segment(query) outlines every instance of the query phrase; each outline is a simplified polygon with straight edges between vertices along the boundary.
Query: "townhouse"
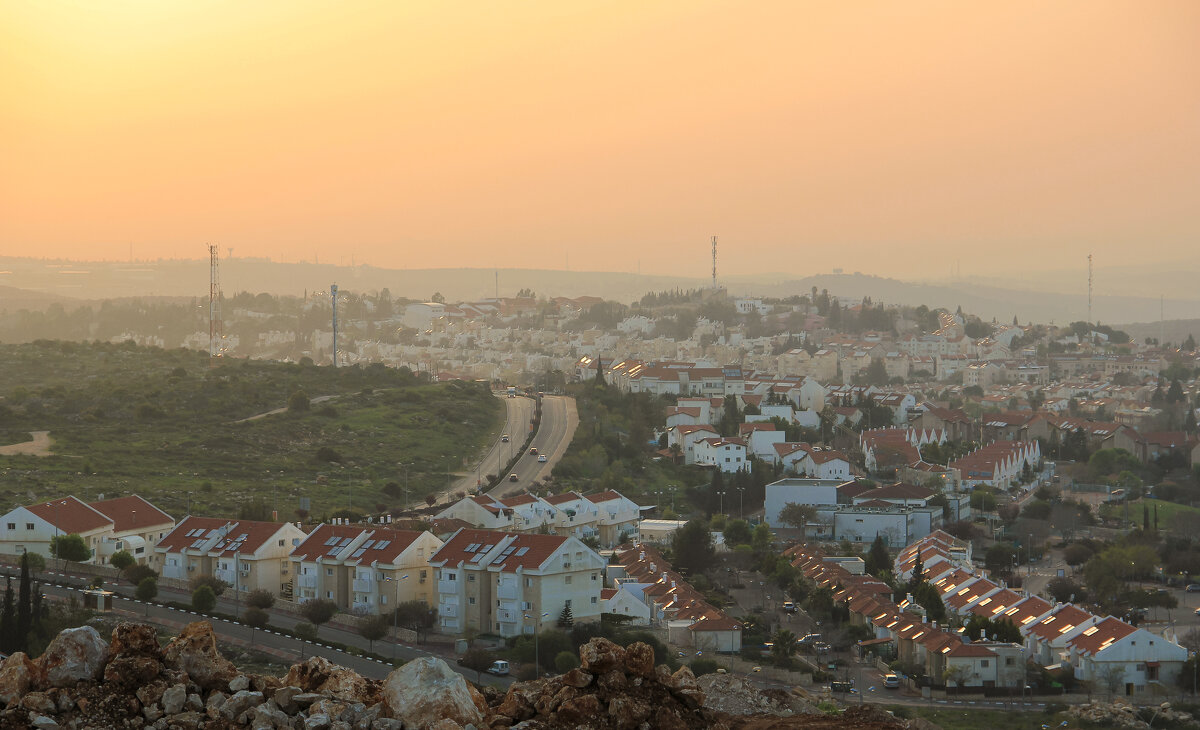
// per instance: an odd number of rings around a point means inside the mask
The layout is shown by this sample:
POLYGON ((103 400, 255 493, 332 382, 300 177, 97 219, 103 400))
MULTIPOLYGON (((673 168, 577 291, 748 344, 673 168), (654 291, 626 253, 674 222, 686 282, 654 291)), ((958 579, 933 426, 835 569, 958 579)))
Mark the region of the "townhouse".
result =
POLYGON ((283 597, 299 602, 320 598, 334 601, 342 611, 372 614, 390 612, 397 604, 415 600, 433 605, 434 589, 429 560, 443 542, 430 532, 344 524, 321 524, 290 552, 292 587, 283 597))
POLYGON ((436 601, 439 630, 448 634, 461 634, 467 631, 494 633, 507 637, 533 633, 540 628, 554 625, 567 609, 575 621, 597 621, 601 612, 600 597, 604 559, 576 538, 562 535, 519 534, 463 528, 453 535, 429 560, 436 577, 436 601))
POLYGON ((292 592, 292 568, 290 554, 308 535, 298 524, 187 516, 155 546, 163 577, 186 581, 202 576, 214 577, 226 583, 238 594, 255 590, 266 590, 276 596, 282 597, 292 592))
POLYGON ((127 550, 139 563, 154 565, 152 549, 155 543, 174 527, 174 518, 140 497, 132 496, 86 503, 73 495, 39 503, 16 507, 0 518, 0 554, 17 555, 30 551, 49 557, 51 540, 57 536, 78 534, 92 553, 89 563, 104 564, 117 550, 127 550))
POLYGON ((725 473, 735 473, 739 471, 751 471, 752 465, 748 457, 746 440, 740 438, 732 437, 714 437, 697 440, 693 446, 693 463, 697 465, 714 467, 725 473))

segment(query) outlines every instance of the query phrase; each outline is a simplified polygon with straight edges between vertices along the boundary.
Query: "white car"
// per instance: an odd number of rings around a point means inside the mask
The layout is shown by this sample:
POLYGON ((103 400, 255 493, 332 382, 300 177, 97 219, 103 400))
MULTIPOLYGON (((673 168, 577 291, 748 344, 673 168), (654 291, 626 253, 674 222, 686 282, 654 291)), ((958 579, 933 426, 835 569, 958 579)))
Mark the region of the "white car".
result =
POLYGON ((548 462, 548 458, 547 455, 543 454, 539 454, 537 460, 540 463, 544 463, 548 462))
POLYGON ((897 675, 893 674, 886 674, 883 678, 883 686, 886 688, 898 688, 901 686, 897 675))

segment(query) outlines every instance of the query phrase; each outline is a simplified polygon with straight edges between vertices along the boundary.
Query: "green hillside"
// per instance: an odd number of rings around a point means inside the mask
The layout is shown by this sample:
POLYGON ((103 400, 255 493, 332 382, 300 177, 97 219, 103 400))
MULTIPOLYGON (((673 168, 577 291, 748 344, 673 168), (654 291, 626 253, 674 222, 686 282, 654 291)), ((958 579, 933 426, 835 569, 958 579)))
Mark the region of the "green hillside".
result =
POLYGON ((121 345, 39 341, 22 345, 0 345, 0 446, 28 440, 30 431, 48 430, 53 441, 52 456, 0 456, 0 509, 69 493, 93 499, 139 493, 177 517, 185 512, 190 491, 193 514, 261 516, 276 503, 280 519, 295 519, 300 497, 310 497, 312 516, 350 507, 362 511, 399 506, 407 463, 411 501, 445 487, 447 467, 452 472, 496 437, 503 423, 504 405, 483 386, 470 383, 431 384, 406 370, 381 366, 335 368, 233 359, 211 369, 205 353, 121 345), (295 409, 238 423, 244 419, 286 406, 298 390, 313 400, 308 410, 295 409))

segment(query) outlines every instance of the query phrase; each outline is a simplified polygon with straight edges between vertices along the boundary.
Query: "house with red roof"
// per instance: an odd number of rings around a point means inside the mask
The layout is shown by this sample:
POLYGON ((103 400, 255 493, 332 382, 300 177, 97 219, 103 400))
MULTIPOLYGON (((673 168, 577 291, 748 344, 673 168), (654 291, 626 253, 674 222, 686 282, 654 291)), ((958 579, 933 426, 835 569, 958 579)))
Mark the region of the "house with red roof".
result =
POLYGON ((461 520, 474 528, 520 532, 536 531, 554 523, 558 509, 537 496, 525 494, 507 498, 497 498, 482 494, 464 497, 436 514, 434 519, 452 519, 461 520))
POLYGON ((189 580, 203 576, 214 577, 225 582, 239 595, 261 589, 281 597, 292 591, 290 552, 306 538, 307 534, 298 524, 188 516, 154 546, 163 577, 181 580, 189 580))
POLYGON ((379 525, 321 524, 290 552, 292 582, 291 599, 299 602, 320 598, 334 601, 341 610, 372 614, 389 613, 398 603, 419 600, 433 606, 434 588, 429 560, 444 543, 430 532, 389 528, 379 525))
POLYGON ((643 599, 643 593, 639 584, 631 582, 620 583, 614 588, 605 588, 601 590, 602 613, 612 614, 627 617, 627 621, 633 625, 646 626, 651 623, 651 609, 643 599))
POLYGON ((1187 650, 1175 643, 1142 628, 1138 628, 1111 616, 1103 619, 1093 616, 1083 629, 1074 633, 1066 642, 1066 657, 1079 679, 1096 683, 1098 687, 1128 696, 1145 692, 1164 694, 1173 691, 1179 674, 1188 658, 1187 650))
POLYGON ((53 537, 78 534, 92 552, 91 563, 102 564, 117 550, 127 550, 140 563, 153 565, 153 545, 174 527, 174 519, 141 497, 133 496, 100 501, 89 504, 72 495, 34 504, 16 507, 0 519, 0 554, 17 555, 28 552, 50 557, 50 544, 53 537))
POLYGON ((601 612, 600 597, 605 560, 574 536, 526 534, 470 529, 463 529, 453 535, 429 560, 435 572, 438 625, 441 632, 457 635, 469 630, 491 633, 506 637, 532 633, 542 627, 553 626, 564 611, 569 611, 575 621, 598 621, 601 612))
POLYGON ((598 515, 596 526, 601 547, 611 548, 623 543, 631 536, 638 533, 641 519, 641 508, 637 503, 614 490, 608 490, 600 493, 585 495, 585 499, 597 507, 598 515))

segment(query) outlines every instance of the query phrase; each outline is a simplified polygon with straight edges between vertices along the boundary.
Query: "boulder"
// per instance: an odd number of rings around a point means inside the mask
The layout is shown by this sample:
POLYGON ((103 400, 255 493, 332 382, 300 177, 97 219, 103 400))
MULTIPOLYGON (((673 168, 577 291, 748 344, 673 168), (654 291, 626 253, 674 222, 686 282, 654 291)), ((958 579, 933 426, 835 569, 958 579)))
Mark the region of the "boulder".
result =
POLYGON ((264 703, 256 707, 251 715, 251 725, 255 728, 271 728, 276 730, 291 729, 291 718, 271 703, 264 703))
POLYGON ((388 714, 404 723, 405 728, 424 730, 443 718, 450 719, 464 726, 468 724, 482 725, 483 714, 477 706, 475 697, 462 676, 451 669, 443 660, 432 657, 421 657, 410 662, 390 673, 384 682, 383 698, 388 714))
POLYGON ((83 626, 64 630, 55 637, 37 662, 46 677, 46 682, 52 687, 72 687, 80 681, 92 681, 100 679, 109 658, 109 647, 93 626, 83 626))
POLYGON ((33 688, 39 687, 44 684, 44 677, 37 663, 32 660, 23 652, 16 652, 7 658, 0 667, 0 704, 8 705, 18 700, 33 688))
POLYGON ((228 688, 231 693, 236 693, 240 691, 249 689, 250 685, 250 680, 246 675, 238 675, 229 681, 228 688))
POLYGON ((163 651, 163 658, 166 666, 183 671, 199 686, 208 690, 215 690, 227 688, 229 682, 239 674, 234 665, 222 656, 217 649, 215 636, 209 621, 199 621, 187 625, 177 638, 168 644, 163 651))
POLYGON ((20 701, 20 706, 29 711, 47 715, 56 714, 57 710, 56 704, 45 692, 31 692, 23 697, 20 701))
POLYGON ((144 656, 156 658, 161 658, 162 652, 155 629, 149 625, 127 622, 122 622, 112 631, 110 649, 113 657, 128 656, 144 656))
POLYGON ((293 699, 303 691, 299 688, 294 686, 284 686, 274 692, 272 699, 281 710, 289 715, 295 715, 299 710, 299 705, 293 699))
POLYGON ((574 668, 562 676, 561 680, 564 685, 579 688, 587 687, 593 681, 593 675, 579 668, 574 668))
POLYGON ((323 657, 313 656, 301 664, 293 665, 283 680, 283 685, 298 687, 307 692, 318 693, 345 701, 372 704, 378 700, 378 684, 361 676, 352 670, 332 663, 323 657))
POLYGON ((167 689, 163 694, 160 701, 164 712, 168 715, 174 715, 181 712, 187 699, 186 685, 178 684, 167 689))
POLYGON ((690 708, 695 709, 703 705, 705 696, 690 668, 683 666, 671 676, 671 683, 668 685, 673 693, 690 708))
POLYGON ((591 673, 596 675, 622 668, 625 662, 626 650, 606 638, 596 637, 580 648, 581 667, 591 673))
POLYGON ((220 707, 220 715, 227 721, 235 721, 240 714, 249 710, 263 703, 263 694, 244 690, 238 692, 227 699, 224 704, 220 707))
POLYGON ((655 670, 655 657, 653 649, 648 645, 642 642, 635 642, 625 649, 625 669, 628 674, 648 678, 653 677, 655 670))
POLYGON ((600 702, 594 694, 587 694, 565 701, 557 710, 558 722, 563 726, 580 726, 598 718, 602 713, 600 702))
POLYGON ((147 656, 131 656, 123 655, 114 657, 105 667, 103 677, 105 682, 120 684, 129 687, 138 687, 151 682, 161 673, 162 665, 158 658, 147 656))

